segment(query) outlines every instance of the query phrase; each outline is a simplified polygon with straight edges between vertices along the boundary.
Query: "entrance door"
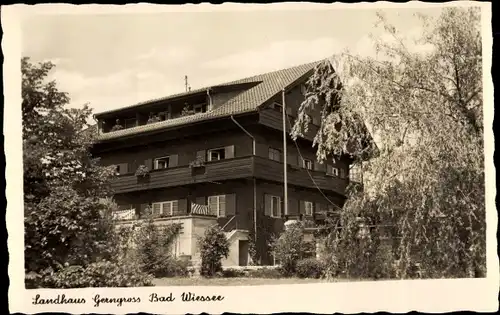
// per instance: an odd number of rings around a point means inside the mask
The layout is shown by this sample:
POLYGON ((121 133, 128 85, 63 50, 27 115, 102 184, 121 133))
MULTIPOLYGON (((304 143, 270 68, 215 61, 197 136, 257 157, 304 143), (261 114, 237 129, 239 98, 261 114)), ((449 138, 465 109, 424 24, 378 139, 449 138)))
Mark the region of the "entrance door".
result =
POLYGON ((247 266, 248 264, 248 252, 249 248, 248 240, 239 240, 239 266, 247 266))

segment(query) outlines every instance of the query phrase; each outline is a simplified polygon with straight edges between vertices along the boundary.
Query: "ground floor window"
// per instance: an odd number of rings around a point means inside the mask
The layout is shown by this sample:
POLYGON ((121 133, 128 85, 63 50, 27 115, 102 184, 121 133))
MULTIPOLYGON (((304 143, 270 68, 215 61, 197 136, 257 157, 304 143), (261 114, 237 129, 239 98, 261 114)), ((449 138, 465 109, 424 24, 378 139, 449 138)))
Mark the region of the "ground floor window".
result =
POLYGON ((314 215, 313 214, 313 203, 308 201, 306 201, 304 202, 305 208, 305 215, 310 216, 314 215))
POLYGON ((217 215, 215 216, 221 217, 225 216, 226 208, 226 196, 224 195, 218 195, 216 196, 209 196, 208 199, 208 203, 209 209, 211 213, 217 215))
POLYGON ((275 196, 271 196, 271 210, 270 212, 272 217, 280 217, 281 215, 281 197, 275 196))
POLYGON ((178 206, 178 201, 176 200, 171 200, 173 201, 157 202, 152 204, 152 211, 154 215, 162 215, 171 216, 175 213, 177 212, 178 206))

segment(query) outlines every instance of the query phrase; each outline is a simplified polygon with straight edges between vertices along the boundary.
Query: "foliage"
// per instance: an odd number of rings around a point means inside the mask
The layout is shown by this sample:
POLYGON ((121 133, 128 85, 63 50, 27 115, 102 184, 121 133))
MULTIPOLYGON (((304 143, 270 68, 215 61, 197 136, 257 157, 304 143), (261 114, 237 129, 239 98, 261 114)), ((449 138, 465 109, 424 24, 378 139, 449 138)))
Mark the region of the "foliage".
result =
POLYGON ((124 127, 122 125, 118 124, 114 125, 111 129, 111 133, 112 132, 124 129, 124 127))
POLYGON ((193 115, 195 114, 194 109, 192 109, 192 107, 186 104, 183 108, 181 112, 180 117, 183 117, 193 115))
POLYGON ((223 231, 217 224, 206 229, 205 234, 198 241, 198 246, 200 250, 201 260, 201 267, 200 274, 204 276, 213 276, 217 273, 222 271, 222 259, 228 257, 229 253, 229 243, 223 231))
MULTIPOLYGON (((360 259, 355 252, 364 247, 372 258, 380 238, 377 231, 362 243, 355 236, 359 218, 374 224, 392 225, 397 242, 394 247, 399 277, 408 277, 415 265, 419 265, 422 277, 485 277, 486 241, 482 98, 482 60, 479 9, 446 8, 436 21, 421 15, 424 29, 422 37, 412 42, 400 36, 396 29, 380 14, 379 20, 391 40, 375 39, 376 57, 362 57, 344 53, 318 66, 308 83, 308 91, 292 133, 296 138, 304 131, 307 120, 306 112, 314 103, 322 107, 322 122, 315 139, 318 160, 350 154, 358 165, 362 166, 365 190, 351 192, 342 212, 342 229, 330 235, 331 253, 340 253, 342 248, 353 250, 352 257, 345 257, 337 261, 341 269, 360 259), (366 124, 379 148, 376 157, 366 161, 374 147, 366 124)), ((373 273, 371 267, 365 264, 363 273, 373 273)))
POLYGON ((249 233, 248 240, 248 251, 250 259, 250 265, 257 265, 258 261, 258 254, 256 241, 255 237, 255 233, 253 229, 251 229, 249 233))
POLYGON ((325 268, 323 262, 315 258, 305 258, 297 262, 296 269, 296 275, 301 278, 313 278, 317 279, 323 277, 325 268))
POLYGON ((136 168, 135 176, 140 177, 147 177, 149 174, 149 168, 147 166, 143 165, 139 165, 137 169, 136 168))
POLYGON ((201 167, 205 165, 205 162, 203 158, 201 157, 196 157, 195 160, 191 161, 189 165, 192 168, 201 167))
POLYGON ((271 268, 263 267, 265 268, 261 268, 253 270, 249 270, 248 273, 248 277, 253 278, 263 278, 274 279, 278 279, 283 277, 283 275, 280 269, 278 268, 271 268))
POLYGON ((159 117, 157 115, 154 115, 150 116, 147 122, 147 124, 155 123, 161 121, 159 117))
POLYGON ((229 269, 224 269, 222 272, 222 276, 226 278, 243 277, 247 274, 242 270, 239 270, 231 268, 227 268, 229 269))
POLYGON ((56 271, 47 271, 38 276, 27 276, 26 283, 26 288, 75 288, 98 287, 128 287, 153 286, 151 275, 142 272, 138 267, 129 263, 125 264, 119 261, 115 262, 105 261, 99 261, 88 265, 85 267, 78 265, 66 266, 56 271))
POLYGON ((301 259, 306 257, 306 256, 311 250, 311 244, 305 241, 304 242, 303 226, 299 223, 289 226, 276 240, 276 238, 271 242, 272 251, 275 257, 279 262, 282 271, 285 276, 290 276, 295 274, 297 262, 301 259))
POLYGON ((111 257, 113 249, 106 245, 107 239, 113 233, 111 221, 102 217, 110 209, 100 201, 110 194, 110 180, 114 175, 114 169, 110 167, 101 167, 89 152, 94 134, 90 132, 84 132, 92 111, 85 105, 82 109, 66 108, 69 98, 66 93, 58 91, 55 81, 47 82, 47 76, 54 65, 49 62, 36 65, 31 63, 29 58, 21 58, 22 80, 23 148, 24 184, 25 244, 25 267, 28 272, 40 272, 47 268, 57 269, 67 263, 85 266, 99 259, 111 257))
POLYGON ((142 223, 137 224, 134 229, 133 242, 136 246, 136 258, 142 271, 149 273, 157 277, 169 277, 179 275, 187 275, 187 263, 183 263, 175 259, 172 254, 172 246, 180 231, 181 226, 177 223, 162 225, 156 225, 150 216, 142 223))

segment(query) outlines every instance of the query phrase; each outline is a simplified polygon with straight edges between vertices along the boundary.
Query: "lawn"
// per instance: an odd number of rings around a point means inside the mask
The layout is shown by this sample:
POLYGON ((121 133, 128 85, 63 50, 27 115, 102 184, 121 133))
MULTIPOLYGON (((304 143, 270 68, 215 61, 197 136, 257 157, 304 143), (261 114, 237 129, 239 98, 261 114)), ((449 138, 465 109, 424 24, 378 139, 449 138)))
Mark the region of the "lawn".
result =
POLYGON ((332 281, 328 281, 320 279, 311 279, 289 278, 281 278, 277 279, 267 278, 233 277, 231 278, 213 278, 191 277, 176 277, 172 278, 159 278, 154 280, 154 285, 158 286, 228 286, 260 285, 296 284, 319 283, 344 281, 341 279, 337 279, 332 281))

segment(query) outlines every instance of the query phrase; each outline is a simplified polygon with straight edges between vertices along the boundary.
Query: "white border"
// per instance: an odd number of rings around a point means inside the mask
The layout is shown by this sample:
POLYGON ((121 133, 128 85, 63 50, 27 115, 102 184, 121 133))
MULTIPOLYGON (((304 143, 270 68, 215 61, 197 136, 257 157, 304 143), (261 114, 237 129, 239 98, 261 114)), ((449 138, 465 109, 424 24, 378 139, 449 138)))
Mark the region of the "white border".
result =
POLYGON ((133 4, 121 6, 103 5, 92 5, 44 4, 32 6, 20 5, 2 6, 1 19, 4 32, 2 47, 5 58, 4 69, 5 120, 4 125, 6 164, 6 179, 8 244, 10 258, 9 271, 10 281, 9 298, 10 312, 38 313, 45 312, 101 313, 122 313, 141 312, 174 314, 207 312, 212 313, 232 312, 261 313, 284 312, 284 311, 322 313, 340 312, 345 313, 378 311, 405 312, 414 310, 425 312, 446 312, 460 310, 487 312, 498 310, 499 269, 497 252, 496 228, 498 219, 494 201, 496 189, 493 155, 494 146, 492 125, 493 121, 493 84, 491 78, 492 40, 490 3, 464 1, 435 4, 412 1, 404 4, 387 2, 346 4, 338 3, 332 4, 289 3, 260 5, 240 4, 164 6, 144 4, 133 4), (488 253, 487 258, 488 277, 484 279, 426 280, 311 284, 297 285, 231 287, 170 287, 107 289, 36 290, 24 290, 23 212, 22 175, 21 112, 16 104, 21 104, 20 65, 21 20, 25 14, 107 14, 209 11, 220 10, 228 11, 285 9, 290 10, 314 10, 325 8, 359 9, 452 6, 467 6, 472 5, 482 7, 484 105, 485 129, 486 207, 488 253), (197 294, 222 295, 226 298, 221 302, 199 302, 183 303, 177 298, 176 302, 154 304, 145 302, 152 291, 167 296, 171 291, 175 297, 182 292, 193 292, 197 294), (45 296, 56 296, 64 293, 67 297, 79 295, 87 299, 86 305, 34 305, 30 302, 36 293, 45 296), (110 297, 140 296, 143 302, 139 304, 125 304, 120 307, 113 305, 103 305, 97 308, 93 306, 92 297, 97 294, 110 297))

